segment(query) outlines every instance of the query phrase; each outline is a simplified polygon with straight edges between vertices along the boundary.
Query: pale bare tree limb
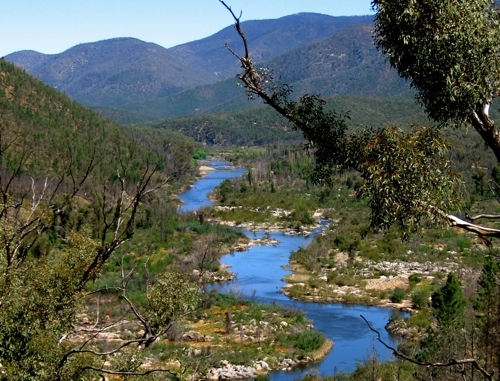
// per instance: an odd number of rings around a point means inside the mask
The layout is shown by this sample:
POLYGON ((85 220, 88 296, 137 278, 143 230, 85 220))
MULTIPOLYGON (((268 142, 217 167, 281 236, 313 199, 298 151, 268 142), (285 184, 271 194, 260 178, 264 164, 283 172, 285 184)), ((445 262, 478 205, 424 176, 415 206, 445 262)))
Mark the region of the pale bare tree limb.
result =
POLYGON ((134 376, 144 376, 155 373, 168 373, 172 375, 178 375, 178 373, 168 369, 152 369, 145 371, 141 372, 129 371, 118 371, 102 368, 100 368, 92 366, 87 366, 82 369, 85 370, 92 370, 101 373, 113 375, 134 376))
POLYGON ((480 215, 472 216, 467 215, 466 218, 471 221, 475 221, 481 219, 500 219, 500 215, 484 214, 478 214, 480 215))
POLYGON ((478 225, 468 222, 453 215, 447 214, 446 213, 446 217, 450 223, 451 226, 459 228, 476 234, 482 241, 486 246, 491 246, 491 240, 488 238, 500 238, 500 230, 498 229, 491 228, 478 225))

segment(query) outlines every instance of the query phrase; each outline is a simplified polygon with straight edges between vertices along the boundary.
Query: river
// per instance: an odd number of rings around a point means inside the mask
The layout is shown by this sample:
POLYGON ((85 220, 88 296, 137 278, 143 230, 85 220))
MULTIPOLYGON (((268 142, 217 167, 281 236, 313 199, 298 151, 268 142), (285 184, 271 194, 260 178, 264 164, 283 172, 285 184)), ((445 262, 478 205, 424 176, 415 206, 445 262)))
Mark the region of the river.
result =
MULTIPOLYGON (((361 318, 361 314, 380 332, 383 340, 392 345, 397 345, 384 328, 392 313, 391 309, 358 305, 349 305, 338 303, 319 303, 294 301, 280 292, 285 283, 281 280, 290 272, 286 269, 290 252, 308 244, 326 226, 326 222, 324 227, 316 229, 311 236, 289 235, 279 232, 271 232, 270 237, 279 241, 277 246, 254 246, 243 252, 236 252, 223 256, 221 262, 230 267, 231 271, 237 274, 236 280, 222 286, 227 290, 234 290, 258 301, 269 303, 279 303, 286 306, 303 310, 317 329, 334 342, 334 346, 326 358, 318 364, 310 365, 304 369, 287 372, 277 371, 270 374, 271 381, 286 381, 299 378, 307 373, 315 372, 321 375, 332 375, 339 372, 351 372, 356 368, 356 364, 362 362, 374 353, 383 361, 391 357, 391 353, 377 341, 375 335, 361 318)), ((208 164, 219 169, 198 180, 190 190, 179 196, 183 203, 181 210, 185 212, 197 210, 198 208, 211 205, 208 194, 225 179, 232 179, 240 177, 245 173, 245 169, 237 168, 228 172, 228 163, 217 161, 208 164)), ((265 233, 243 230, 251 238, 259 238, 265 233)))

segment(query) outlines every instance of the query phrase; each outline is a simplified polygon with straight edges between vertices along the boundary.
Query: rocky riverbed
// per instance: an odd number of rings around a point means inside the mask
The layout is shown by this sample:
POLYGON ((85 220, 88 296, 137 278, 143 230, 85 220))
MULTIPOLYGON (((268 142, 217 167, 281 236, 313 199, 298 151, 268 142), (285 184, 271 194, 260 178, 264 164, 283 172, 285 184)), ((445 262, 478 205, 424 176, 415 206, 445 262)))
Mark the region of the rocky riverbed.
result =
POLYGON ((444 275, 452 271, 457 272, 460 266, 453 260, 444 260, 438 264, 428 261, 423 262, 398 260, 388 261, 378 261, 368 260, 361 257, 356 258, 357 263, 354 270, 348 275, 344 275, 349 264, 348 254, 339 251, 334 255, 336 267, 330 268, 323 268, 318 271, 308 271, 301 265, 291 262, 290 268, 293 272, 284 279, 287 283, 283 290, 286 295, 297 300, 320 302, 328 302, 357 303, 382 306, 401 310, 412 311, 412 303, 408 294, 403 301, 395 303, 390 300, 393 291, 398 288, 405 290, 410 288, 409 278, 413 275, 424 281, 431 282, 440 274, 444 275))

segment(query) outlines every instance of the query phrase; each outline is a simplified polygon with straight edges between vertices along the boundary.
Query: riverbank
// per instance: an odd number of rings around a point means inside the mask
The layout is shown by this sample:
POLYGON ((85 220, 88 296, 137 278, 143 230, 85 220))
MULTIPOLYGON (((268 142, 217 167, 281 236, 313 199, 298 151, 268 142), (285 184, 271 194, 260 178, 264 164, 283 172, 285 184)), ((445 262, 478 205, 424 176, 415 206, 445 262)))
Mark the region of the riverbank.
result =
POLYGON ((370 278, 370 274, 366 274, 367 278, 363 277, 341 280, 336 283, 332 282, 330 277, 330 283, 328 272, 318 273, 308 271, 302 266, 292 262, 289 267, 292 273, 284 278, 286 284, 283 288, 283 293, 287 296, 293 299, 307 302, 361 304, 369 306, 374 306, 385 307, 408 312, 413 312, 412 303, 407 299, 400 302, 392 302, 389 297, 398 288, 406 290, 410 287, 408 277, 402 276, 383 276, 379 278, 370 278))
MULTIPOLYGON (((291 273, 277 276, 287 284, 278 283, 275 291, 293 300, 310 304, 315 310, 324 308, 316 304, 328 306, 352 306, 356 309, 360 306, 377 306, 387 310, 385 320, 377 329, 382 334, 387 335, 386 327, 393 310, 414 313, 417 307, 427 305, 431 294, 450 271, 463 271, 464 264, 456 260, 459 252, 450 242, 458 242, 461 252, 467 252, 466 237, 450 232, 441 241, 436 233, 431 232, 420 241, 405 243, 395 234, 379 234, 371 232, 364 218, 368 215, 365 204, 354 204, 354 196, 339 187, 334 203, 322 205, 315 194, 282 189, 274 192, 263 183, 252 184, 245 178, 225 185, 211 194, 211 201, 217 204, 204 216, 213 223, 240 228, 250 232, 249 237, 256 236, 257 240, 233 248, 235 252, 252 251, 245 255, 245 264, 260 269, 249 281, 238 273, 243 270, 234 270, 238 275, 234 285, 240 282, 251 287, 265 277, 268 265, 265 259, 248 264, 249 256, 257 255, 253 249, 256 245, 281 247, 282 243, 267 239, 284 236, 308 237, 327 219, 334 222, 311 241, 308 247, 300 248, 301 243, 290 249, 281 249, 292 254, 284 265, 291 273), (346 209, 346 203, 353 203, 354 211, 346 209)), ((355 331, 347 330, 348 337, 339 339, 345 341, 328 361, 338 363, 346 348, 351 348, 352 337, 367 328, 364 324, 355 331)), ((410 331, 404 327, 389 326, 388 331, 399 336, 410 331)), ((315 322, 322 318, 306 307, 315 322)), ((364 360, 350 358, 350 364, 364 360)), ((371 307, 361 308, 363 315, 371 307)), ((329 338, 338 333, 328 331, 329 338)), ((273 276, 282 273, 273 269, 273 276)), ((369 347, 369 343, 364 344, 362 351, 369 347)), ((335 309, 336 315, 345 312, 335 309)), ((272 297, 266 292, 266 299, 272 297)), ((360 316, 352 317, 354 322, 360 316)), ((343 330, 346 322, 341 322, 343 330)), ((352 368, 342 368, 352 372, 352 368)), ((325 329, 323 321, 320 326, 325 329)))
MULTIPOLYGON (((391 301, 390 297, 395 289, 408 290, 410 286, 409 277, 413 274, 428 276, 428 280, 432 279, 431 273, 435 273, 435 267, 430 263, 422 264, 415 262, 364 261, 358 256, 357 263, 359 270, 357 276, 332 282, 333 274, 349 266, 348 253, 339 252, 334 255, 337 267, 332 269, 327 267, 323 268, 319 271, 311 271, 291 259, 287 268, 292 272, 283 279, 287 284, 281 289, 285 295, 295 300, 308 302, 361 304, 369 306, 380 306, 408 312, 414 312, 411 300, 407 299, 399 302, 391 301), (398 274, 400 275, 381 275, 376 278, 376 274, 381 272, 398 274)), ((286 228, 286 224, 278 221, 268 222, 238 222, 217 218, 210 221, 223 225, 241 228, 256 232, 280 232, 287 235, 296 235, 309 236, 311 232, 321 227, 320 221, 324 216, 324 211, 316 210, 313 215, 317 224, 304 226, 299 229, 286 228)), ((245 244, 234 246, 233 251, 245 251, 255 245, 277 245, 278 241, 265 238, 254 239, 245 244)), ((290 211, 278 209, 271 210, 272 216, 281 216, 290 214, 290 211)), ((227 212, 241 207, 213 206, 214 210, 227 212)), ((445 272, 451 271, 456 268, 456 264, 450 264, 441 268, 440 271, 445 272)))

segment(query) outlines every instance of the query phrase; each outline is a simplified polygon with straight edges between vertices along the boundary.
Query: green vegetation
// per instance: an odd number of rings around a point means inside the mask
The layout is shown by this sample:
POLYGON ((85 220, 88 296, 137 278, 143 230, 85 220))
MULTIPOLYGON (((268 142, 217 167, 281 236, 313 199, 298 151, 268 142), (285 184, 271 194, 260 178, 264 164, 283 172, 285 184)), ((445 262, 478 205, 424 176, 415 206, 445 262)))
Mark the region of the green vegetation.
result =
MULTIPOLYGON (((327 102, 315 96, 292 97, 289 86, 274 85, 271 71, 256 69, 248 56, 240 60, 245 73, 239 77, 250 94, 262 97, 281 117, 264 109, 172 119, 144 127, 120 127, 83 108, 2 60, 0 66, 0 274, 0 374, 8 380, 51 380, 94 379, 108 375, 127 377, 151 374, 160 379, 188 377, 196 371, 201 374, 224 359, 236 364, 247 364, 263 355, 274 368, 287 356, 302 360, 326 344, 323 336, 312 330, 302 313, 251 302, 229 295, 205 292, 202 286, 215 275, 226 276, 218 264, 220 256, 245 238, 232 229, 206 222, 210 219, 306 233, 317 224, 317 214, 337 221, 308 247, 292 253, 288 293, 292 298, 377 304, 390 302, 418 310, 408 319, 395 319, 390 325, 403 330, 407 341, 397 348, 398 357, 414 359, 412 364, 398 360, 383 364, 373 355, 351 375, 334 375, 331 379, 496 379, 500 349, 498 272, 496 243, 500 230, 494 221, 487 229, 451 214, 465 212, 471 222, 497 212, 500 142, 489 108, 491 99, 498 93, 498 28, 499 16, 495 6, 483 0, 447 3, 432 0, 422 4, 376 0, 375 41, 397 71, 411 82, 424 109, 413 108, 411 114, 372 117, 368 129, 350 121, 338 103, 357 105, 360 99, 344 97, 327 102), (206 158, 208 152, 190 138, 214 146, 262 146, 235 150, 224 157, 249 168, 246 178, 223 183, 214 195, 221 205, 189 215, 178 215, 173 195, 195 177, 194 160, 206 158), (443 128, 447 125, 471 125, 481 136, 470 137, 463 131, 443 128), (416 120, 416 126, 401 128, 387 123, 405 123, 416 120), (197 346, 175 344, 180 340, 197 342, 197 346), (435 122, 421 127, 426 114, 435 122), (189 130, 188 138, 178 135, 189 130)), ((294 66, 287 74, 301 88, 315 83, 294 66)), ((381 108, 386 100, 362 101, 360 120, 368 109, 381 108)), ((360 51, 366 45, 366 33, 357 28, 360 51)), ((338 78, 323 83, 327 87, 334 86, 338 78)))
MULTIPOLYGON (((248 241, 242 234, 231 228, 206 222, 207 210, 196 214, 178 214, 174 195, 198 174, 192 160, 206 157, 206 151, 188 138, 174 132, 156 129, 121 127, 103 119, 5 62, 0 60, 0 83, 5 91, 0 93, 1 179, 0 237, 3 243, 0 253, 0 322, 0 362, 2 375, 13 380, 49 380, 96 379, 100 374, 143 375, 150 370, 161 379, 176 377, 186 372, 205 371, 223 358, 245 364, 267 352, 274 367, 286 356, 303 357, 322 343, 322 336, 310 331, 309 324, 301 313, 218 295, 215 300, 226 300, 219 305, 211 301, 212 296, 203 292, 203 286, 213 275, 226 276, 219 268, 219 257, 236 244, 248 241), (202 318, 213 328, 195 337, 210 337, 225 348, 213 351, 210 344, 198 354, 174 344, 192 329, 203 331, 202 318), (220 316, 226 312, 233 312, 236 332, 231 331, 222 336, 220 316), (180 364, 171 364, 173 357, 182 360, 180 364)), ((252 185, 253 177, 248 175, 246 181, 252 185)))
MULTIPOLYGON (((432 0, 424 2, 398 2, 379 0, 372 3, 375 11, 375 43, 402 77, 410 81, 427 115, 439 125, 415 126, 405 131, 393 126, 349 130, 343 114, 326 109, 326 101, 307 93, 298 100, 291 96, 291 87, 274 82, 272 71, 258 69, 251 60, 246 39, 238 18, 229 8, 246 53, 239 59, 243 71, 239 77, 248 94, 259 97, 301 131, 315 157, 315 167, 311 177, 313 182, 330 185, 335 183, 337 173, 352 170, 358 172, 363 181, 356 190, 356 195, 366 199, 370 208, 369 227, 409 240, 412 234, 448 224, 460 229, 463 235, 456 242, 460 249, 459 253, 470 252, 472 245, 469 238, 463 238, 470 231, 476 239, 490 248, 494 247, 493 240, 500 237, 500 228, 479 226, 455 215, 463 207, 472 208, 476 199, 467 195, 468 190, 449 159, 449 145, 441 132, 443 125, 472 126, 478 133, 482 141, 500 161, 500 139, 495 122, 489 114, 491 100, 498 95, 499 82, 498 49, 498 28, 492 27, 500 22, 497 3, 483 0, 447 3, 432 0)), ((476 317, 482 313, 470 313, 474 291, 478 285, 473 276, 464 276, 469 298, 464 296, 463 285, 450 269, 444 285, 432 293, 430 318, 419 338, 407 347, 394 352, 401 358, 407 358, 426 366, 417 369, 414 379, 494 379, 496 369, 491 356, 498 355, 498 348, 487 351, 476 350, 474 337, 478 327, 476 317)), ((496 194, 499 187, 496 182, 484 179, 493 166, 486 169, 472 166, 475 173, 471 174, 476 193, 484 200, 485 193, 496 194)), ((354 236, 348 242, 344 268, 357 270, 356 260, 360 241, 354 236)), ((497 215, 490 213, 469 217, 472 222, 485 218, 498 219, 497 215)), ((400 256, 400 246, 387 246, 388 256, 400 256)), ((393 301, 403 300, 403 288, 393 291, 393 301)), ((380 370, 375 361, 368 361, 364 370, 380 370)), ((333 268, 334 264, 329 255, 321 255, 318 262, 326 261, 333 268)), ((380 379, 380 372, 372 372, 361 379, 380 379)), ((421 298, 415 298, 416 303, 427 308, 421 298)), ((337 239, 334 244, 343 245, 346 239, 337 239)), ((335 255, 335 263, 346 254, 335 255)), ((428 246, 422 249, 427 254, 432 247, 428 246)), ((310 282, 316 290, 319 283, 310 282)), ((439 280, 444 274, 434 274, 439 280)), ((485 253, 477 251, 480 257, 485 253)))
MULTIPOLYGON (((0 233, 2 244, 0 255, 1 280, 0 285, 0 361, 3 375, 9 379, 36 380, 62 380, 94 376, 103 371, 139 372, 139 364, 115 363, 116 368, 103 366, 101 360, 108 353, 132 357, 138 344, 149 346, 186 312, 196 307, 198 287, 173 269, 164 267, 147 280, 150 292, 139 298, 129 295, 135 291, 128 284, 135 276, 133 267, 124 274, 125 264, 130 261, 122 250, 134 234, 161 217, 162 211, 155 215, 153 206, 169 208, 168 193, 182 185, 197 173, 190 162, 195 145, 184 137, 153 131, 139 135, 134 129, 123 129, 87 110, 1 59, 0 64, 0 132, 1 180, 0 233), (109 306, 109 320, 113 309, 142 325, 144 335, 133 334, 116 347, 84 336, 107 331, 115 322, 97 320, 92 329, 79 339, 73 339, 79 330, 77 324, 84 307, 85 295, 90 293, 100 301, 99 294, 115 293, 121 297, 119 304, 109 306), (96 279, 106 273, 104 269, 111 259, 121 256, 121 281, 112 286, 104 277, 99 279, 111 289, 96 290, 96 279), (176 304, 168 303, 163 297, 169 294, 176 296, 176 304)), ((151 242, 148 250, 155 250, 155 242, 151 242)))
POLYGON ((404 289, 398 287, 394 289, 392 294, 390 298, 391 302, 396 303, 400 303, 404 300, 405 296, 406 293, 405 293, 404 289))

